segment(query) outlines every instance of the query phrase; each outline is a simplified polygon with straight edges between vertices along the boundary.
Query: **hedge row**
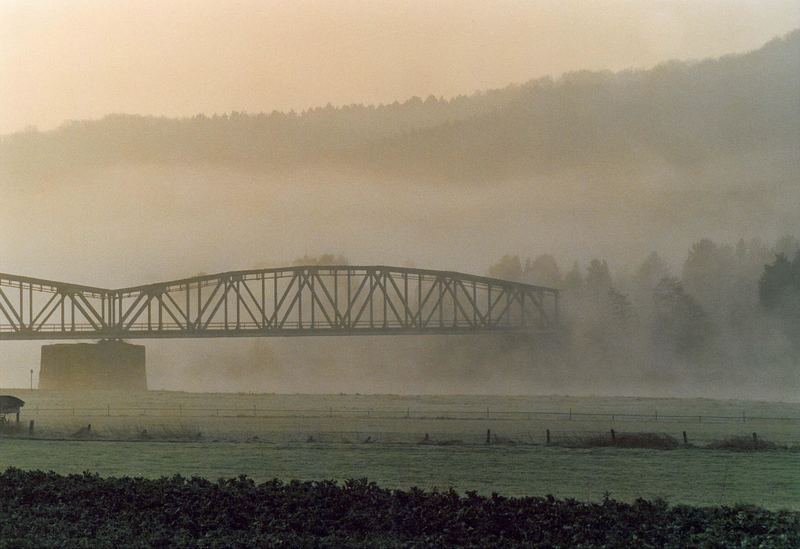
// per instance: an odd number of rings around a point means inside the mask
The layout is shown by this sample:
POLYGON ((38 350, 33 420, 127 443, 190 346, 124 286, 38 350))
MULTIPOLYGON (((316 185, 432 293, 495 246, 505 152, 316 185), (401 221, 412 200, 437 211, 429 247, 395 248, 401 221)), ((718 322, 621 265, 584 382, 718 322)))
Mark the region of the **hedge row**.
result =
POLYGON ((512 498, 495 495, 484 497, 468 491, 463 497, 453 491, 387 490, 365 480, 304 482, 275 480, 259 484, 245 476, 213 482, 200 478, 103 478, 94 474, 70 475, 9 469, 0 475, 0 546, 7 547, 241 547, 264 546, 303 547, 479 547, 693 547, 800 547, 800 513, 787 511, 772 512, 753 506, 711 507, 671 506, 662 501, 639 500, 630 504, 607 499, 598 504, 545 497, 512 498))

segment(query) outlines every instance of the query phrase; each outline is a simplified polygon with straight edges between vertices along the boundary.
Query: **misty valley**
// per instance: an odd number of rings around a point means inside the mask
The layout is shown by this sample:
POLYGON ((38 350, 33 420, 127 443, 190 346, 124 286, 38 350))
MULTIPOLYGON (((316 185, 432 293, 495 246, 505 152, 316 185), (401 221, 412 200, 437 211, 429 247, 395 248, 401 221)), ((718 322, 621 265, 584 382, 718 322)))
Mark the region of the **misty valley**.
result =
MULTIPOLYGON (((0 5, 0 52, 0 103, 0 547, 799 547, 800 534, 800 32, 796 9, 758 34, 746 1, 721 10, 714 2, 604 4, 613 18, 588 5, 508 4, 517 17, 479 3, 280 5, 276 2, 229 5, 203 0, 188 12, 176 2, 156 14, 147 1, 93 6, 105 17, 54 6, 52 19, 26 5, 0 5), (540 59, 542 48, 561 64, 552 77, 519 61, 540 59), (531 22, 542 20, 566 33, 543 47, 531 22), (77 92, 73 78, 98 62, 96 89, 77 92), (37 57, 57 46, 74 57, 61 67, 37 57), (312 97, 318 106, 271 108, 295 100, 312 97), (712 33, 725 11, 732 32, 712 33), (475 82, 476 92, 451 92, 462 81, 475 82), (59 87, 23 85, 34 75, 59 87)), ((757 8, 781 13, 786 0, 757 8)))

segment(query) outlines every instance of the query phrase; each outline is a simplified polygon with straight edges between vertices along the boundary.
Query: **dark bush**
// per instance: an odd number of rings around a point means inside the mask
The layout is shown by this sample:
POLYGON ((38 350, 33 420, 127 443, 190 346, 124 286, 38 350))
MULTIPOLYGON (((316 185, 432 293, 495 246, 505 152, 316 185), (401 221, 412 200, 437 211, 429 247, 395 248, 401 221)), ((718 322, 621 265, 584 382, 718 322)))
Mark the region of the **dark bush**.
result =
POLYGON ((452 491, 386 490, 366 480, 290 482, 275 480, 259 484, 244 476, 212 482, 201 478, 102 478, 94 474, 70 475, 9 469, 0 475, 0 547, 345 547, 800 547, 800 513, 785 511, 773 512, 750 506, 696 508, 642 500, 630 504, 607 499, 598 504, 544 497, 509 498, 494 494, 488 498, 468 491, 463 497, 452 491))
POLYGON ((709 443, 707 447, 711 449, 717 449, 737 451, 755 451, 774 450, 782 448, 773 442, 764 439, 745 436, 736 436, 709 443))
POLYGON ((661 449, 665 450, 678 448, 682 446, 675 438, 669 435, 657 433, 615 433, 613 439, 610 433, 604 433, 595 435, 571 437, 563 441, 557 443, 557 445, 574 448, 613 447, 628 448, 661 449))

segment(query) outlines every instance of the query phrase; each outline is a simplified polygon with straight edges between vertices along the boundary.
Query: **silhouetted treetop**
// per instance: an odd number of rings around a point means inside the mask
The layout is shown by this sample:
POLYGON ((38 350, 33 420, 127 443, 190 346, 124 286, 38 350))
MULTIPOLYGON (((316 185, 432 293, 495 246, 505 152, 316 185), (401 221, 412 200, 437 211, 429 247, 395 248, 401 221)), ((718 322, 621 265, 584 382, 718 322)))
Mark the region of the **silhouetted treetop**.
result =
POLYGON ((562 278, 561 273, 555 258, 549 254, 542 254, 533 259, 526 259, 523 276, 526 282, 538 285, 560 288, 562 285, 562 278))
MULTIPOLYGON (((778 253, 772 263, 764 266, 764 270, 759 282, 759 296, 761 304, 768 309, 777 309, 789 307, 800 307, 800 251, 797 251, 791 262, 783 253, 778 253)), ((797 310, 798 316, 800 316, 800 310, 797 310)))
POLYGON ((610 271, 606 260, 592 259, 587 269, 587 273, 585 279, 585 286, 588 293, 591 297, 598 298, 608 292, 612 286, 612 280, 610 271))
POLYGON ((500 279, 521 282, 523 274, 521 259, 516 255, 503 255, 498 262, 489 267, 488 274, 491 277, 500 279))
POLYGON ((634 276, 635 281, 640 289, 651 290, 664 278, 669 276, 670 272, 669 266, 664 259, 659 256, 657 252, 652 252, 637 269, 634 276))
POLYGON ((711 335, 711 322, 704 310, 690 294, 686 293, 679 279, 672 277, 666 277, 659 282, 654 291, 656 315, 653 331, 653 336, 657 344, 670 348, 679 356, 690 357, 701 351, 711 335))

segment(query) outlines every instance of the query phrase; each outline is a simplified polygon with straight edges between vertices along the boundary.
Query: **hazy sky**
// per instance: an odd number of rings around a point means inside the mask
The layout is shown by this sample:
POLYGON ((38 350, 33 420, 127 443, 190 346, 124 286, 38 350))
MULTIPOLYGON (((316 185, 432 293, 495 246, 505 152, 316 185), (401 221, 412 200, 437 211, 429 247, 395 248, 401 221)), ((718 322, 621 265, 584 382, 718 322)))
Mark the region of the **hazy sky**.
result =
POLYGON ((326 104, 390 102, 416 95, 453 95, 581 68, 616 69, 649 66, 670 58, 698 58, 751 49, 800 25, 800 0, 540 1, 431 0, 423 1, 181 1, 171 0, 114 1, 0 0, 0 134, 35 125, 45 130, 67 119, 95 118, 111 112, 174 115, 221 112, 286 110, 326 104))

